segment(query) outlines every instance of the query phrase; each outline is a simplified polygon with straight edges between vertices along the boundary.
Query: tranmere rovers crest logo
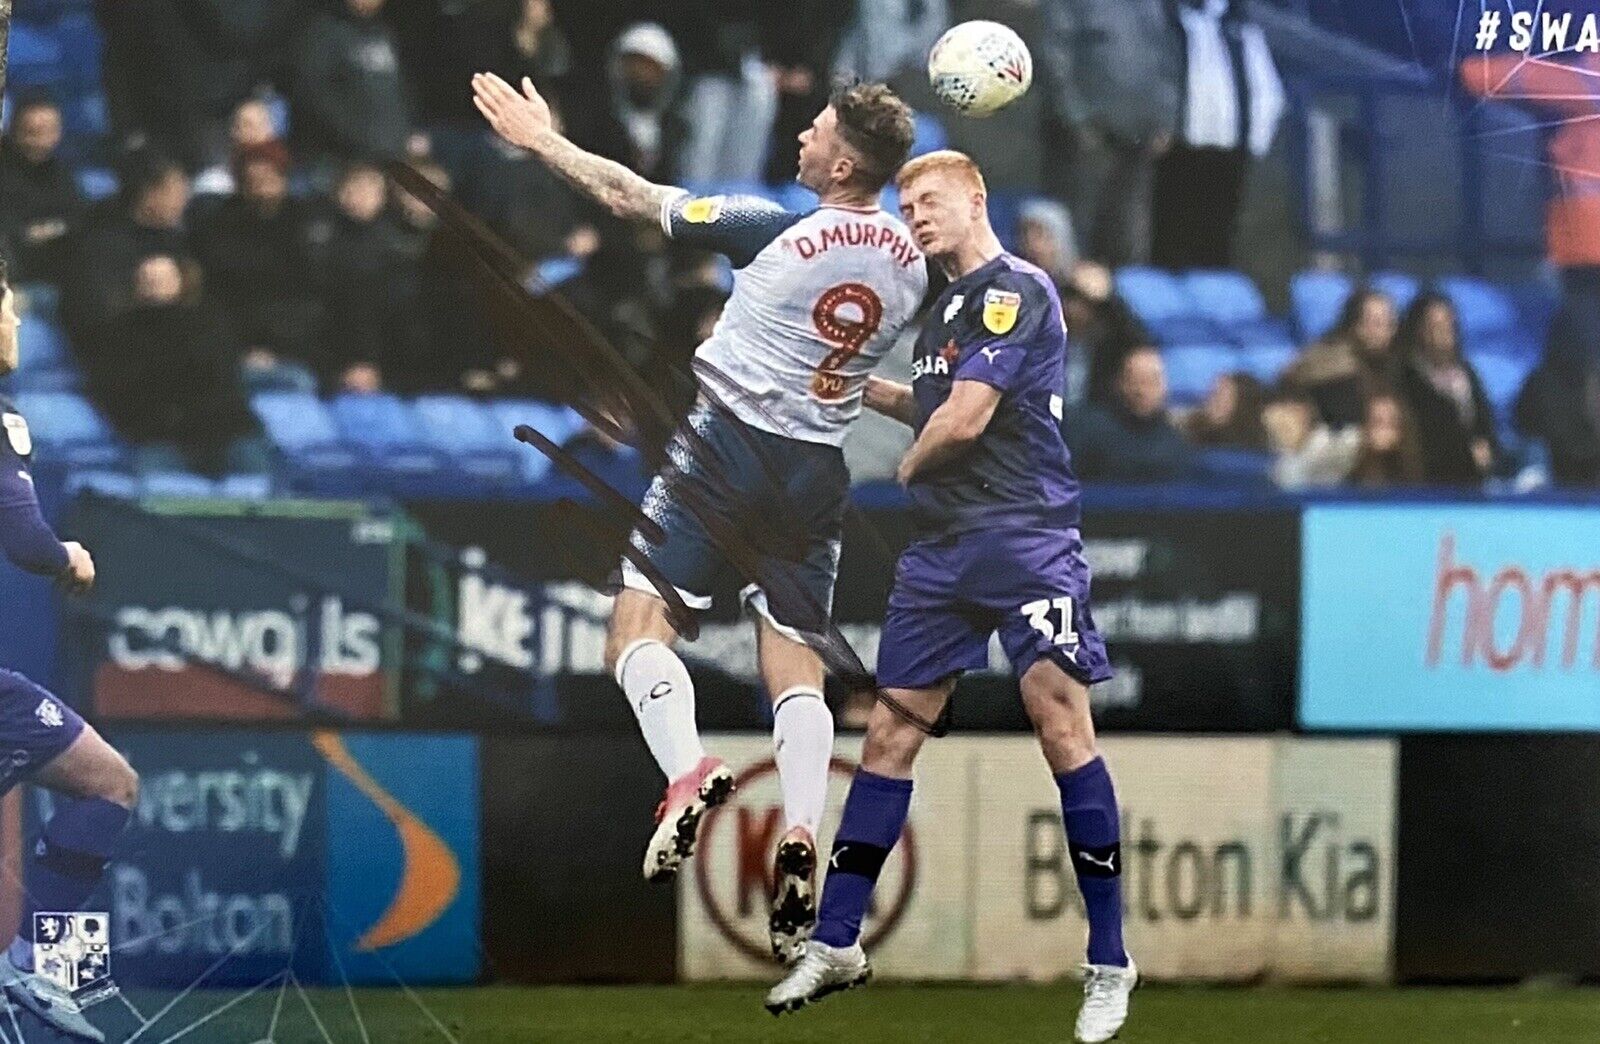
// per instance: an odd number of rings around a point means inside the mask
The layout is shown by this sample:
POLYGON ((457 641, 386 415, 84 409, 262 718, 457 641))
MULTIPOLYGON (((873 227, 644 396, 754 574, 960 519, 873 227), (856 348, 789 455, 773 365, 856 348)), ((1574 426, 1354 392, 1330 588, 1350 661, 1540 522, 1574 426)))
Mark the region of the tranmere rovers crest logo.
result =
POLYGON ((37 973, 73 996, 81 1004, 87 1005, 112 996, 118 990, 111 980, 109 930, 109 914, 102 912, 34 913, 34 968, 37 973))

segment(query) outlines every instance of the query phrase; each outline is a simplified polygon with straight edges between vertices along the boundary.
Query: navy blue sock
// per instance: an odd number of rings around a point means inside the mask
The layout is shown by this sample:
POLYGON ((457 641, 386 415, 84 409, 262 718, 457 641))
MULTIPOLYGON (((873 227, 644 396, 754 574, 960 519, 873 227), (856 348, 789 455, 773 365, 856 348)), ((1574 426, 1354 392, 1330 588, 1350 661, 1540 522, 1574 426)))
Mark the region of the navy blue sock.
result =
POLYGON ((857 768, 845 805, 829 861, 817 926, 813 938, 832 947, 848 947, 858 940, 861 924, 882 865, 898 839, 907 818, 913 781, 888 778, 857 768))
POLYGON ((57 796, 55 814, 47 824, 28 861, 25 873, 26 890, 17 937, 8 951, 14 965, 31 969, 34 912, 76 912, 98 885, 116 843, 132 815, 129 809, 101 798, 69 798, 57 796))
POLYGON ((1123 912, 1121 886, 1120 824, 1114 787, 1104 760, 1098 756, 1083 767, 1054 776, 1061 794, 1064 825, 1071 859, 1084 900, 1089 925, 1088 960, 1091 964, 1125 966, 1129 963, 1123 942, 1123 912))

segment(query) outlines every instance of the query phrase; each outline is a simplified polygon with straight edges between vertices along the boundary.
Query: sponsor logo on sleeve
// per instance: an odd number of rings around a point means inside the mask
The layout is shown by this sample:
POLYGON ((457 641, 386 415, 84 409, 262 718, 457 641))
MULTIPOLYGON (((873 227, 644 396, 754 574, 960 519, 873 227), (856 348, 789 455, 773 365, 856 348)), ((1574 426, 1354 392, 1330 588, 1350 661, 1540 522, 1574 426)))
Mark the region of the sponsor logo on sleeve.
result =
POLYGON ((26 457, 31 453, 32 446, 30 433, 26 421, 20 414, 12 413, 6 413, 3 417, 3 425, 10 444, 13 449, 19 456, 26 457))
POLYGON ((684 204, 681 211, 681 215, 684 221, 693 224, 709 224, 717 220, 722 211, 724 197, 718 196, 695 198, 684 204))
POLYGON ((1018 317, 1022 297, 1018 293, 989 288, 985 293, 982 318, 984 326, 992 333, 1002 335, 1012 330, 1018 317))

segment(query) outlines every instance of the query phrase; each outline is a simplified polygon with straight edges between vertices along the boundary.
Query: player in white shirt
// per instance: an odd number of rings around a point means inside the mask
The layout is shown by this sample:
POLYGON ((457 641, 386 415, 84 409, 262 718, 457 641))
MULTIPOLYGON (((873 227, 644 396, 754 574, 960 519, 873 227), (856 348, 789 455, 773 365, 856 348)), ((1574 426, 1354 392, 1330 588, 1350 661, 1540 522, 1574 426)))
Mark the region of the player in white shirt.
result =
MULTIPOLYGON (((658 222, 668 237, 724 253, 736 268, 733 293, 712 334, 695 354, 700 401, 667 449, 670 460, 648 490, 642 509, 667 535, 658 545, 635 533, 632 544, 692 610, 710 607, 713 578, 734 566, 746 581, 740 600, 755 616, 761 675, 774 704, 774 744, 788 829, 776 852, 777 891, 770 923, 774 954, 787 961, 799 952, 815 920, 816 833, 822 816, 833 740, 833 718, 823 698, 824 665, 803 636, 822 634, 828 625, 850 479, 840 448, 847 426, 860 413, 866 376, 919 308, 927 290, 926 259, 899 218, 878 208, 877 196, 907 156, 912 139, 911 111, 884 85, 842 87, 800 138, 798 181, 819 194, 818 209, 798 215, 757 197, 693 197, 682 189, 652 184, 621 165, 582 151, 552 127, 548 107, 526 79, 520 93, 495 75, 474 77, 475 103, 499 135, 526 150, 619 217, 658 222), (729 548, 746 542, 756 550, 753 559, 729 548)), ((733 791, 734 779, 722 760, 706 755, 697 731, 691 677, 671 646, 679 637, 663 597, 632 562, 625 562, 607 640, 606 661, 638 717, 645 741, 669 781, 643 867, 647 879, 669 880, 692 851, 701 818, 733 791)))

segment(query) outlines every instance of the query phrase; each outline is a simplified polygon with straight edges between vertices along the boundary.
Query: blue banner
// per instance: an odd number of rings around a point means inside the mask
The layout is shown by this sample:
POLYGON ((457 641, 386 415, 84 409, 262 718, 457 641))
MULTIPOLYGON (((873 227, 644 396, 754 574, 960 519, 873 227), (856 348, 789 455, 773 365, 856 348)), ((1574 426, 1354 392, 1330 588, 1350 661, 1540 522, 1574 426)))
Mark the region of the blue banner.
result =
POLYGON ((1600 730, 1600 523, 1593 508, 1529 505, 1349 506, 1310 507, 1304 515, 1301 700, 1300 717, 1306 727, 1366 730, 1600 730))

